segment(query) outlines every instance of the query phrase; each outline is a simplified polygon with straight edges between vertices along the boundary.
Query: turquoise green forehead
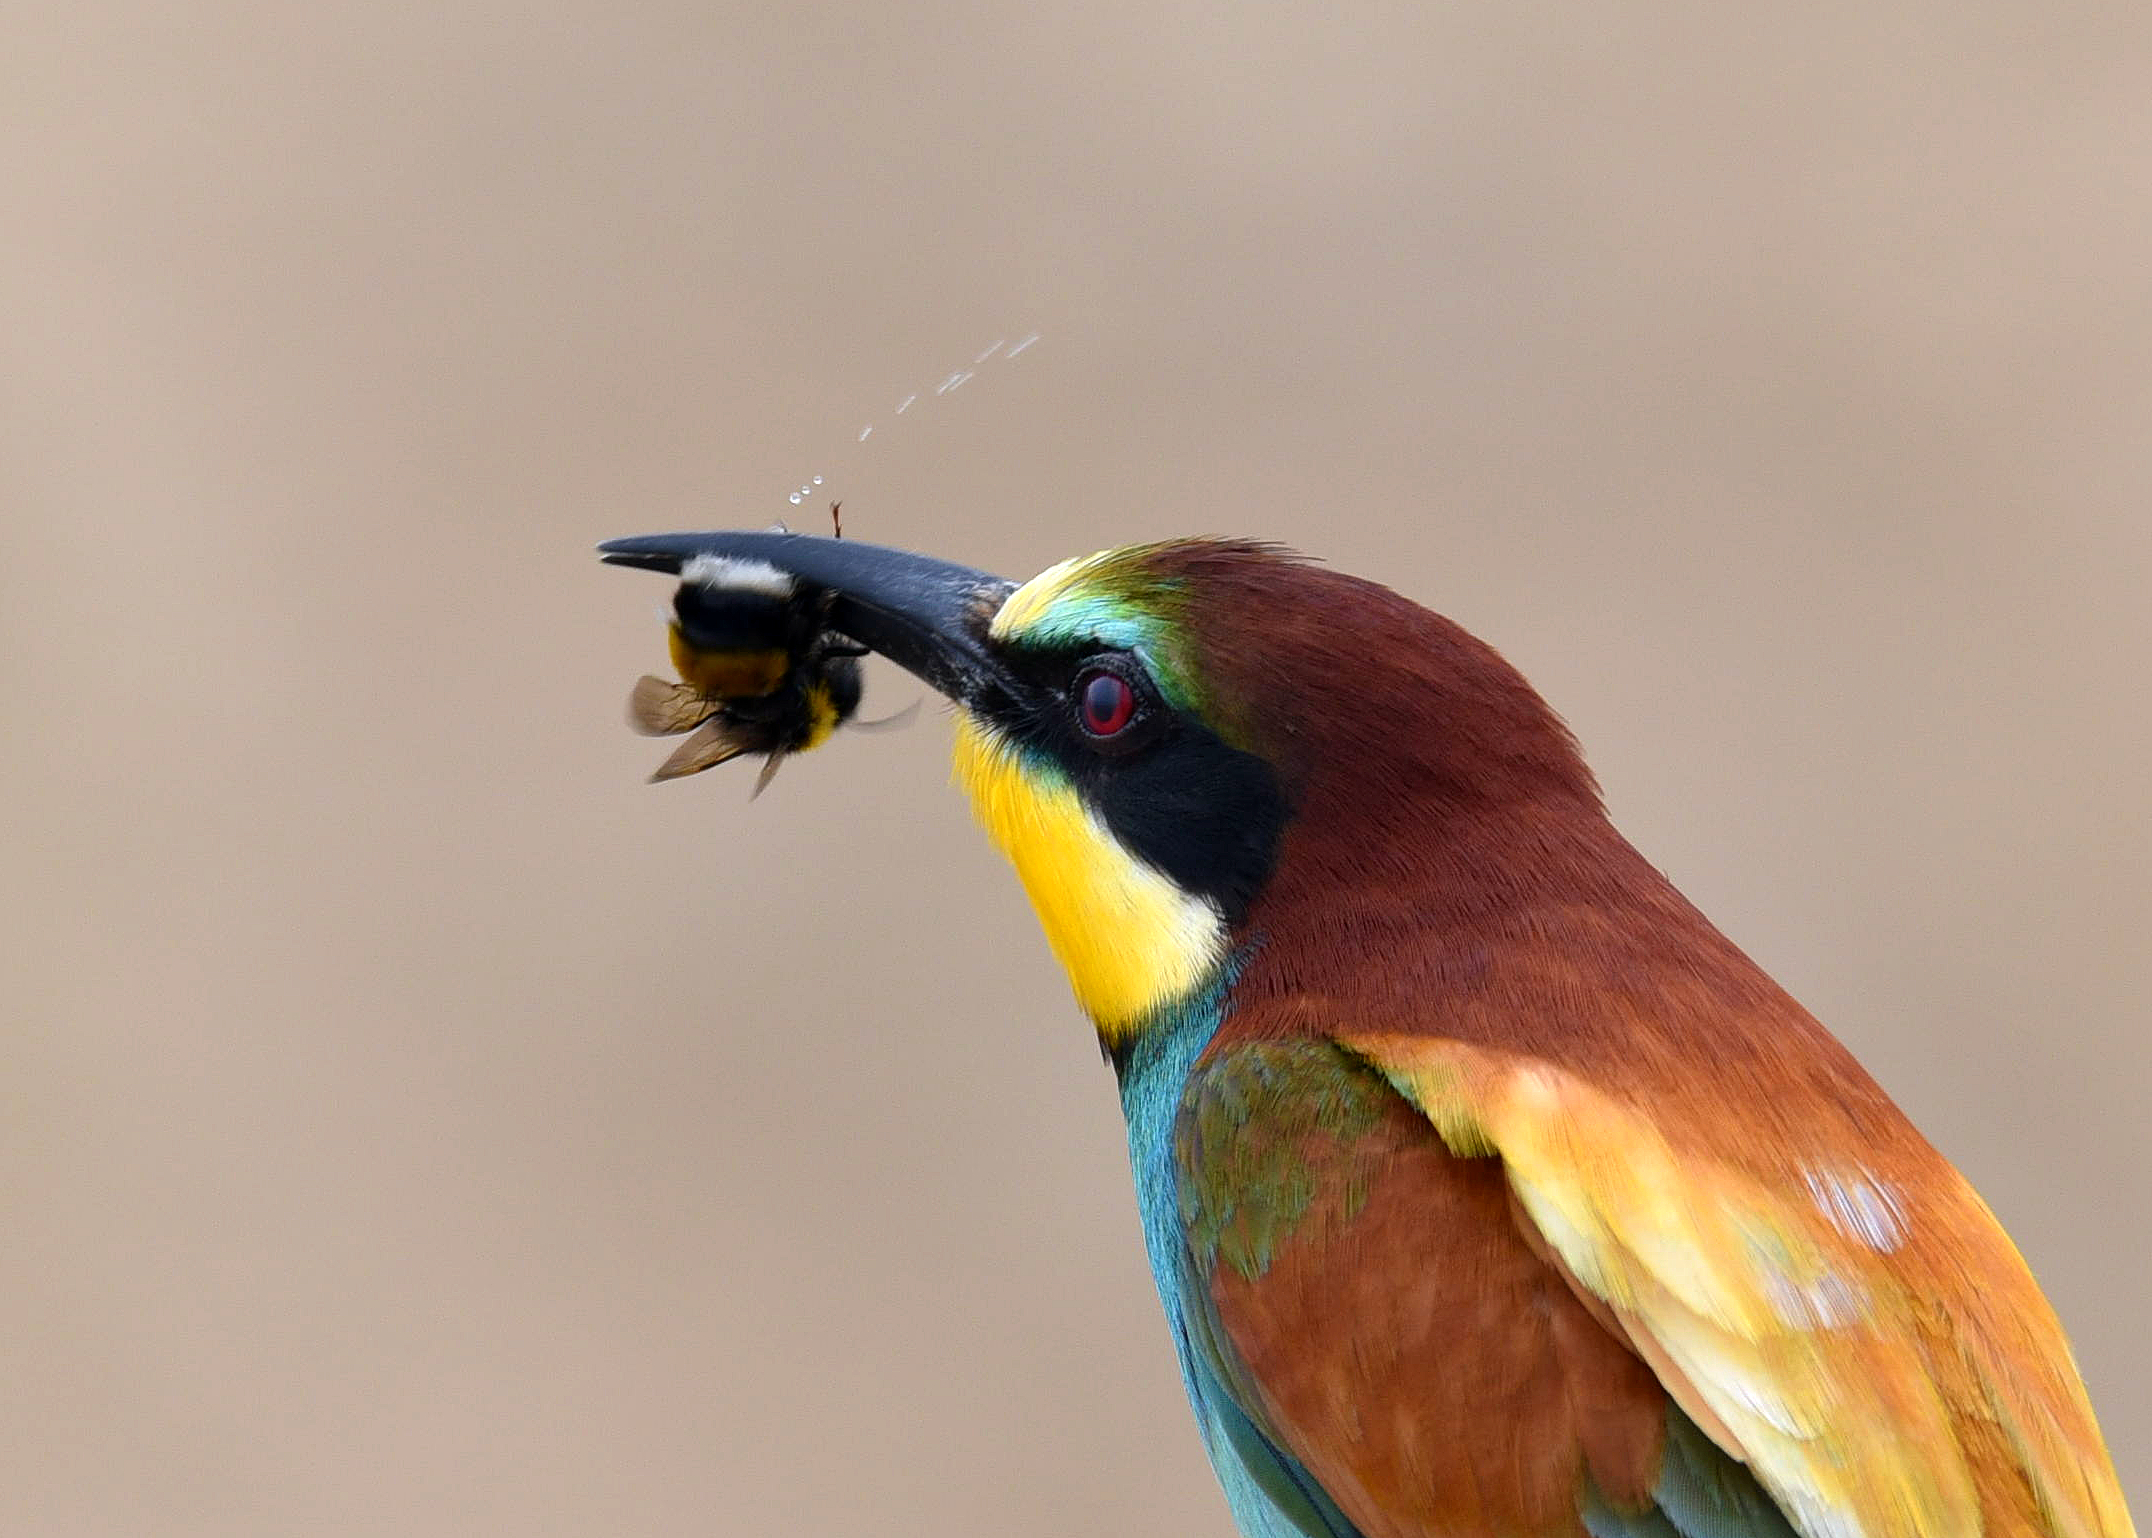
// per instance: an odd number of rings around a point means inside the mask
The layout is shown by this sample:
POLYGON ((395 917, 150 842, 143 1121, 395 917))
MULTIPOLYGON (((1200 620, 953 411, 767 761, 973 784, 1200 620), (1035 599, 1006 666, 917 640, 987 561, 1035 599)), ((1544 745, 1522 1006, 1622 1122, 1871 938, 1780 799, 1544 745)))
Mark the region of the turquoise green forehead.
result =
POLYGON ((1181 710, 1201 712, 1207 702, 1184 622, 1187 593, 1184 579, 1158 571, 1151 559, 1169 546, 1141 545, 1114 549, 1057 563, 1015 591, 997 613, 989 629, 992 640, 1013 648, 1126 650, 1138 656, 1170 704, 1181 710))

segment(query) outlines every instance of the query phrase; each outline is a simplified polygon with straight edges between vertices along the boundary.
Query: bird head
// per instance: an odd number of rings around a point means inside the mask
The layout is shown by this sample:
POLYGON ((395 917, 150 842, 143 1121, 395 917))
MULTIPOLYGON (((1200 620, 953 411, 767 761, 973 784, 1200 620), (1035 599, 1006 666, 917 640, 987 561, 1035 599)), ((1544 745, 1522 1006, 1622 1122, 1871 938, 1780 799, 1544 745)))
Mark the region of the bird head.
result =
POLYGON ((1380 585, 1330 570, 1271 544, 1198 538, 1119 548, 1059 563, 1021 585, 970 568, 861 542, 777 533, 654 535, 601 546, 609 562, 673 571, 698 555, 760 560, 836 594, 830 625, 920 676, 957 705, 956 775, 989 835, 1016 867, 1081 1004, 1110 1048, 1124 1045, 1173 1004, 1212 984, 1235 955, 1290 933, 1308 950, 1345 907, 1442 878, 1444 862, 1467 885, 1486 878, 1466 868, 1494 825, 1514 845, 1518 826, 1600 821, 1598 793, 1566 728, 1512 667, 1461 628, 1380 585))

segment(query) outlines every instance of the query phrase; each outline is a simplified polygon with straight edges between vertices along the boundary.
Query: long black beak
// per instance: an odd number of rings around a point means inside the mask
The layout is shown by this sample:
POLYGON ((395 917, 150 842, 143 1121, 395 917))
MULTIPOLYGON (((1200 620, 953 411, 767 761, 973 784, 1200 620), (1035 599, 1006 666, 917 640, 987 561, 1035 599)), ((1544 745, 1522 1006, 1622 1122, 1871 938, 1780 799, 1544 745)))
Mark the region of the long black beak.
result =
POLYGON ((724 531, 643 536, 606 541, 597 548, 607 563, 678 574, 687 561, 701 555, 759 561, 836 594, 831 626, 903 667, 957 702, 982 710, 1015 692, 1015 685, 986 646, 987 626, 1017 584, 975 569, 902 550, 854 541, 790 533, 724 531))

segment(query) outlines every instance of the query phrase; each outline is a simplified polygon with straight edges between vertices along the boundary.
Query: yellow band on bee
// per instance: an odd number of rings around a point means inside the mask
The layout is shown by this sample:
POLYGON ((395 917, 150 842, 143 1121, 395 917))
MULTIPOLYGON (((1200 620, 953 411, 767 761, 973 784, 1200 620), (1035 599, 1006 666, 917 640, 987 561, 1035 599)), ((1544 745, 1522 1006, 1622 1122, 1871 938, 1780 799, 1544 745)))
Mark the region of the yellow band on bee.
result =
POLYGON ((839 724, 839 715, 827 681, 817 679, 806 687, 805 694, 808 710, 808 725, 806 738, 795 751, 807 751, 818 747, 827 741, 839 724))
POLYGON ((988 835, 1014 865, 1040 918, 1050 947, 1067 972, 1078 1001, 1109 1045, 1123 1039, 1158 1008, 1203 986, 1227 953, 1227 939, 1222 918, 1214 904, 1185 892, 1155 868, 1131 854, 1088 810, 1074 788, 1050 769, 1031 764, 998 732, 968 716, 958 717, 954 772, 988 835))
POLYGON ((697 649, 689 643, 675 624, 670 631, 669 642, 672 661, 682 681, 709 696, 735 699, 764 697, 777 689, 791 663, 788 653, 781 649, 697 649))

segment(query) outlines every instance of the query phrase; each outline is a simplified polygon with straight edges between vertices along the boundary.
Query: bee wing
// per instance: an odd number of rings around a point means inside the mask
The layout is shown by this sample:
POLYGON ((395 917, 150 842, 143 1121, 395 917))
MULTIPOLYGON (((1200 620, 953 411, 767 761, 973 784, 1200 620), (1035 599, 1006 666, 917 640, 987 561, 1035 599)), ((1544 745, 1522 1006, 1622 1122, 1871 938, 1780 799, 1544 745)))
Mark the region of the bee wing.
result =
POLYGON ((771 752, 767 757, 750 794, 751 801, 759 797, 773 779, 779 767, 787 755, 782 752, 771 752))
POLYGON ((634 685, 629 702, 629 723, 635 730, 644 735, 667 736, 687 732, 700 725, 716 712, 718 705, 689 685, 646 675, 634 685))
POLYGON ((698 773, 728 761, 749 750, 721 717, 705 721, 679 745, 651 776, 653 783, 698 773))

